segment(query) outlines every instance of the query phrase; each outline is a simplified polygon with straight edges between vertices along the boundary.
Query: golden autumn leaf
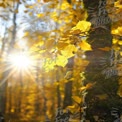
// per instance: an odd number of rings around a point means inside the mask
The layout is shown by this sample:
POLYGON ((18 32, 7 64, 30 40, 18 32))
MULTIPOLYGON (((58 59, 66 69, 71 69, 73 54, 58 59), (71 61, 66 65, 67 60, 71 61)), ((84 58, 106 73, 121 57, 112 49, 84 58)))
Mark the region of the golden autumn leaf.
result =
POLYGON ((77 47, 76 49, 75 45, 70 45, 66 46, 62 51, 61 49, 61 53, 64 57, 69 58, 73 57, 75 52, 77 51, 77 47))
POLYGON ((72 96, 72 98, 75 102, 79 104, 83 101, 82 98, 81 98, 78 96, 72 96))
POLYGON ((58 55, 56 59, 56 65, 64 67, 68 62, 68 59, 62 55, 58 55))
POLYGON ((92 23, 82 20, 84 21, 79 21, 76 26, 71 29, 74 30, 78 30, 78 29, 83 32, 86 32, 90 30, 91 24, 92 23))
POLYGON ((113 44, 115 44, 119 41, 116 39, 114 39, 112 40, 113 44))
POLYGON ((54 69, 55 63, 56 62, 52 59, 48 58, 43 62, 42 66, 43 64, 43 67, 45 70, 47 72, 53 69, 54 69))
POLYGON ((1 7, 5 8, 5 4, 4 3, 0 3, 0 7, 1 7))
POLYGON ((120 56, 122 56, 122 51, 120 51, 120 56))
POLYGON ((100 50, 105 51, 110 51, 112 49, 109 47, 105 47, 103 48, 99 48, 100 50))
POLYGON ((38 16, 36 17, 40 18, 44 16, 44 14, 41 13, 36 15, 38 16))
POLYGON ((122 76, 119 80, 119 87, 117 95, 118 94, 121 98, 122 96, 122 76))
MULTIPOLYGON (((64 10, 65 10, 70 7, 69 3, 65 1, 63 1, 63 3, 61 5, 61 9, 64 10)), ((60 9, 60 8, 59 7, 59 9, 60 9)))
POLYGON ((83 86, 78 90, 82 91, 86 90, 86 86, 83 86))
POLYGON ((95 84, 96 83, 88 83, 86 86, 87 90, 88 89, 92 88, 95 84))
POLYGON ((94 83, 89 83, 85 86, 82 86, 80 89, 80 91, 83 91, 91 88, 96 84, 94 83))
POLYGON ((58 49, 64 49, 67 45, 68 47, 68 43, 63 42, 59 42, 57 45, 58 49))
POLYGON ((50 39, 45 42, 45 46, 48 51, 49 48, 49 50, 54 46, 55 40, 51 39, 50 39))
POLYGON ((118 44, 121 45, 122 45, 122 41, 118 41, 118 44))
POLYGON ((118 1, 114 3, 114 6, 118 8, 122 9, 122 6, 121 1, 118 1))
POLYGON ((29 36, 30 33, 29 32, 25 32, 24 34, 24 38, 25 37, 29 36))
POLYGON ((67 109, 71 111, 71 113, 73 113, 77 110, 76 109, 75 105, 71 105, 73 106, 67 106, 67 109))
POLYGON ((113 30, 112 29, 112 34, 120 35, 121 37, 122 33, 122 26, 117 28, 113 30))
POLYGON ((79 45, 81 49, 85 51, 92 50, 91 45, 87 43, 87 42, 83 40, 79 45))
POLYGON ((73 109, 75 108, 74 104, 73 106, 69 106, 66 108, 73 109))

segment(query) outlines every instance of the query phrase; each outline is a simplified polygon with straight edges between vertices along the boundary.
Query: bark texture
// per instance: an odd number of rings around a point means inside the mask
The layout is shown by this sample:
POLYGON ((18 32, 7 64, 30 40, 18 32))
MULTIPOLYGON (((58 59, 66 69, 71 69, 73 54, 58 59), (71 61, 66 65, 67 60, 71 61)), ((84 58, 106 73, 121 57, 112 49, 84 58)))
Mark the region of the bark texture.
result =
POLYGON ((86 93, 87 93, 84 97, 84 111, 83 118, 84 122, 86 122, 87 119, 91 122, 113 122, 115 121, 119 122, 120 116, 122 109, 122 100, 117 94, 118 86, 118 76, 113 74, 111 76, 111 71, 115 65, 114 62, 115 55, 114 54, 114 50, 111 49, 112 45, 111 25, 111 21, 106 10, 106 0, 83 0, 85 9, 87 10, 88 16, 87 21, 90 21, 92 25, 90 30, 89 33, 89 37, 87 40, 90 45, 91 43, 91 46, 93 50, 91 51, 87 51, 86 53, 87 59, 89 62, 89 64, 86 69, 85 74, 86 80, 84 81, 84 85, 89 84, 87 83, 92 83, 94 84, 92 88, 87 90, 86 93), (110 50, 105 50, 105 47, 110 48, 110 50))

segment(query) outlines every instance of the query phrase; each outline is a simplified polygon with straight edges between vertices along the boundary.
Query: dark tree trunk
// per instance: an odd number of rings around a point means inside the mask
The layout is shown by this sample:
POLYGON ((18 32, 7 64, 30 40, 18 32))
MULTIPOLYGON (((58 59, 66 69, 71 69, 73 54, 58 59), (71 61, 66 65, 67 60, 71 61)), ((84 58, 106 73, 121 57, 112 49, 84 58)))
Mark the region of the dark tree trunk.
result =
MULTIPOLYGON (((85 85, 89 83, 94 83, 94 86, 90 89, 86 90, 87 94, 85 95, 84 96, 84 106, 85 104, 83 118, 84 121, 88 120, 91 122, 96 122, 95 117, 95 116, 99 117, 97 121, 102 122, 102 121, 107 122, 112 122, 118 119, 118 122, 119 122, 120 115, 120 111, 122 111, 122 101, 118 95, 117 96, 118 84, 118 77, 114 75, 117 73, 112 74, 110 71, 115 68, 113 68, 115 65, 113 59, 114 61, 114 51, 111 49, 112 45, 111 25, 111 21, 106 10, 106 0, 83 0, 85 8, 86 8, 88 15, 87 21, 90 21, 92 25, 91 28, 89 32, 89 38, 87 39, 88 43, 90 43, 93 50, 92 51, 88 51, 86 52, 87 60, 89 61, 89 65, 87 67, 85 71, 85 75, 86 79, 84 82, 84 86, 85 85), (116 109, 116 115, 112 114, 113 109, 116 109), (103 49, 107 46, 108 50, 103 49)), ((113 72, 116 72, 116 70, 113 70, 113 72)))
MULTIPOLYGON (((1 93, 0 94, 0 111, 3 113, 7 112, 6 111, 6 92, 7 84, 8 80, 7 82, 8 79, 7 79, 10 73, 11 69, 7 70, 9 71, 4 72, 2 78, 0 88, 1 93)), ((16 35, 16 30, 17 26, 16 21, 17 13, 13 13, 13 25, 14 27, 12 33, 12 37, 10 43, 10 47, 9 45, 7 54, 9 54, 13 49, 15 43, 16 35)), ((18 10, 19 6, 19 2, 16 3, 18 4, 14 4, 17 6, 15 6, 15 10, 18 10)), ((9 65, 6 64, 5 70, 6 68, 6 67, 9 65)))
POLYGON ((71 4, 72 0, 67 0, 67 2, 71 4))
MULTIPOLYGON (((64 92, 65 95, 63 104, 63 108, 67 108, 65 107, 72 105, 72 81, 70 80, 72 76, 72 73, 71 75, 67 77, 68 82, 65 84, 65 94, 64 92)), ((67 70, 68 68, 67 72, 72 72, 74 63, 74 58, 70 58, 67 65, 67 70)))

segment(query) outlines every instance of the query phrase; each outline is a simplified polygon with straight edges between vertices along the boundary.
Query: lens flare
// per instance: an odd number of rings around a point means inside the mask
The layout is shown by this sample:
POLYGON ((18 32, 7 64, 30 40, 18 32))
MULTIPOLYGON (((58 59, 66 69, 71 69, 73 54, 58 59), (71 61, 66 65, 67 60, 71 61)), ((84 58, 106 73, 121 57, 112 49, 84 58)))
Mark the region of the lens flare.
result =
POLYGON ((30 66, 31 68, 32 62, 32 61, 30 57, 28 57, 30 56, 24 53, 19 53, 17 54, 12 54, 10 55, 9 60, 12 66, 19 70, 24 70, 29 68, 30 66))

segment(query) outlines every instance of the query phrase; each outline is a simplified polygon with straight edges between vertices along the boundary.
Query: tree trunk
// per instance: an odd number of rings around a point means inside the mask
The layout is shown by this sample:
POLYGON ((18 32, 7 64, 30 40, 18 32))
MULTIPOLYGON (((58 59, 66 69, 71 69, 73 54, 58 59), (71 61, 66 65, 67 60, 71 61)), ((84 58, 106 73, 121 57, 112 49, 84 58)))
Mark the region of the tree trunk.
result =
MULTIPOLYGON (((65 84, 65 94, 64 92, 65 95, 63 104, 63 108, 67 108, 65 107, 72 105, 72 81, 70 80, 72 77, 72 73, 69 75, 71 76, 69 76, 65 78, 69 81, 65 84)), ((67 72, 71 72, 72 72, 73 68, 74 60, 74 58, 70 58, 67 65, 67 70, 68 68, 67 72)))
MULTIPOLYGON (((9 69, 8 71, 4 72, 2 78, 4 80, 1 80, 0 89, 1 92, 0 97, 0 108, 1 110, 0 111, 3 113, 5 113, 6 109, 6 93, 7 81, 6 81, 9 75, 11 70, 9 69)), ((8 48, 8 52, 7 52, 9 55, 10 51, 12 51, 15 43, 16 33, 16 27, 17 29, 16 21, 16 17, 17 13, 13 13, 13 23, 14 29, 13 27, 12 37, 10 42, 10 46, 8 48)), ((19 2, 18 2, 15 7, 15 10, 18 10, 19 6, 19 2)), ((6 67, 5 68, 6 70, 6 67)))
POLYGON ((106 10, 106 0, 83 0, 85 8, 86 8, 88 15, 87 21, 90 21, 92 25, 89 34, 87 41, 91 46, 93 50, 91 51, 87 51, 86 54, 87 60, 89 61, 89 65, 87 67, 85 71, 85 76, 86 80, 84 80, 84 85, 88 84, 89 83, 94 83, 93 87, 86 90, 87 95, 84 95, 84 106, 85 104, 83 118, 84 121, 88 120, 91 122, 97 122, 95 121, 103 122, 101 121, 108 122, 112 122, 120 118, 120 111, 122 111, 122 101, 118 95, 117 96, 118 84, 118 77, 113 75, 117 73, 111 74, 111 71, 116 72, 115 68, 114 59, 114 50, 111 49, 112 45, 111 25, 111 21, 106 10), (105 47, 109 48, 107 49, 109 50, 105 50, 105 47), (113 110, 116 114, 112 114, 113 110))

